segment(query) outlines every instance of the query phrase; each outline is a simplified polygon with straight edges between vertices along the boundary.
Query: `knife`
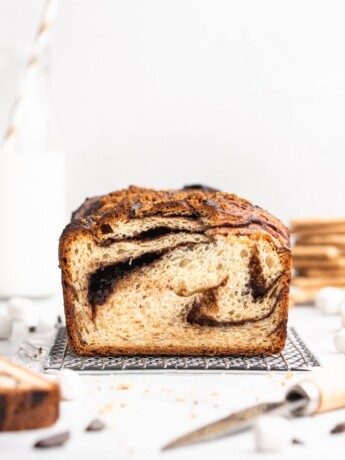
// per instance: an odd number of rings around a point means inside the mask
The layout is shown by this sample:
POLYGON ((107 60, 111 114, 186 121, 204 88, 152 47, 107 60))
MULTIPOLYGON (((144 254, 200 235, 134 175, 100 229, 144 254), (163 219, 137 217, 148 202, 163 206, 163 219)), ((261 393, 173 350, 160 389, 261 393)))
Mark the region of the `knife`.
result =
POLYGON ((234 413, 224 418, 202 427, 174 440, 163 447, 162 451, 219 438, 246 430, 252 427, 257 417, 264 414, 271 414, 283 416, 289 418, 297 416, 308 416, 345 407, 345 359, 341 362, 314 373, 309 376, 290 388, 282 401, 261 403, 255 405, 234 413))

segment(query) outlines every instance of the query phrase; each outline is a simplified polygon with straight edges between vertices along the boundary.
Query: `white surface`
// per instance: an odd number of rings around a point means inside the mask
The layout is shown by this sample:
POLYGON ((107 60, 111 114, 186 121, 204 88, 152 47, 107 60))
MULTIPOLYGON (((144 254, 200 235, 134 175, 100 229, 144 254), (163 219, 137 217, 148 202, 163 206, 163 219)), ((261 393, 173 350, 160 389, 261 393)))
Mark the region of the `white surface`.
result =
MULTIPOLYGON (((1 459, 29 459, 38 460, 43 453, 32 449, 32 444, 43 437, 66 430, 71 430, 71 441, 63 448, 44 451, 45 459, 71 459, 82 458, 86 460, 124 458, 181 460, 198 459, 253 459, 260 455, 260 459, 283 459, 328 458, 331 452, 332 459, 343 458, 345 434, 330 435, 329 431, 338 423, 345 421, 345 409, 309 418, 297 419, 291 422, 292 435, 306 443, 302 446, 292 444, 283 453, 275 454, 256 453, 253 433, 247 433, 210 443, 164 453, 159 452, 160 447, 173 438, 206 423, 226 415, 230 412, 261 401, 278 400, 283 397, 287 387, 300 377, 289 373, 280 374, 268 373, 255 375, 239 374, 176 375, 134 375, 82 376, 86 386, 86 395, 76 401, 65 401, 61 403, 61 418, 55 426, 47 429, 20 433, 0 433, 0 445, 1 459), (85 433, 84 429, 91 420, 98 416, 107 423, 108 429, 98 433, 85 433)), ((333 345, 333 337, 339 326, 339 317, 322 315, 310 307, 295 307, 290 313, 290 325, 296 327, 311 349, 327 364, 339 359, 333 345)), ((0 354, 12 357, 25 330, 18 323, 12 342, 0 341, 0 354)), ((56 301, 36 303, 40 314, 52 320, 61 304, 56 301)))
POLYGON ((55 382, 59 384, 60 387, 61 397, 64 400, 68 400, 70 401, 75 400, 84 395, 85 392, 84 387, 84 382, 81 376, 75 371, 68 369, 61 369, 55 378, 55 382))
MULTIPOLYGON (((345 32, 344 24, 345 5, 344 1, 294 0, 285 3, 272 0, 144 0, 62 0, 52 34, 52 92, 64 147, 68 152, 69 190, 69 209, 76 208, 85 197, 104 192, 133 183, 154 187, 177 187, 186 183, 204 182, 251 199, 284 219, 308 215, 343 215, 345 144, 345 63, 344 55, 345 32)), ((31 43, 41 14, 44 0, 0 0, 0 43, 31 43)))

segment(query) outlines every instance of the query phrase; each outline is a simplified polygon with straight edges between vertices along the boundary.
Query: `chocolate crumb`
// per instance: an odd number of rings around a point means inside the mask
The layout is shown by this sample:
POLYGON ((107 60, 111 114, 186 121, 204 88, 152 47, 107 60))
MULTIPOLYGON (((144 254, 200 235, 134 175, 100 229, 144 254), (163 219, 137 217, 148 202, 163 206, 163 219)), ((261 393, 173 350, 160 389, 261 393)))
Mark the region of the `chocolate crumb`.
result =
POLYGON ((63 433, 52 436, 38 441, 34 444, 34 448, 48 448, 59 447, 65 444, 65 443, 70 437, 70 433, 68 432, 63 432, 63 433))
POLYGON ((28 328, 29 332, 29 333, 33 333, 36 332, 36 326, 31 326, 28 328))
POLYGON ((62 320, 61 315, 58 315, 57 318, 57 322, 58 324, 62 324, 62 320))
POLYGON ((96 431, 100 431, 104 429, 105 428, 105 424, 102 421, 98 419, 94 419, 94 420, 90 422, 90 424, 86 427, 85 431, 93 432, 96 431))
POLYGON ((38 351, 40 355, 42 352, 42 347, 39 347, 38 351))
POLYGON ((337 424, 333 429, 332 429, 330 433, 332 434, 336 434, 345 432, 345 422, 337 424))
POLYGON ((304 445, 304 442, 299 439, 295 438, 292 439, 292 444, 299 445, 304 445))

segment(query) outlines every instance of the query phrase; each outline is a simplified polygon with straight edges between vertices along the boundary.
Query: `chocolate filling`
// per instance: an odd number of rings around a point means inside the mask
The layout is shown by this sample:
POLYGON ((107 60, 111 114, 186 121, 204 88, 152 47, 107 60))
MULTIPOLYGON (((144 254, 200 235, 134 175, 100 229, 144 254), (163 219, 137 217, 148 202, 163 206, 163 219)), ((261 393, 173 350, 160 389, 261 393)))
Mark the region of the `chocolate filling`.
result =
POLYGON ((128 276, 132 272, 145 266, 153 263, 163 257, 166 253, 170 252, 178 247, 183 247, 194 246, 194 242, 184 242, 158 251, 145 253, 142 256, 102 267, 97 270, 93 273, 89 275, 88 286, 88 301, 91 306, 92 314, 92 318, 95 318, 97 308, 96 307, 104 304, 107 298, 115 289, 118 282, 128 276))
POLYGON ((154 252, 150 253, 147 253, 137 258, 102 267, 89 276, 88 300, 92 308, 94 317, 96 305, 103 305, 108 297, 114 290, 118 282, 134 270, 152 263, 162 257, 163 252, 154 252))
MULTIPOLYGON (((88 293, 88 301, 91 306, 92 318, 95 318, 97 311, 97 306, 103 305, 108 297, 116 288, 116 284, 135 270, 153 263, 178 246, 186 246, 186 244, 181 244, 167 249, 146 253, 139 257, 114 264, 108 265, 100 268, 89 276, 88 293)), ((207 289, 201 293, 199 297, 192 302, 191 307, 186 317, 188 323, 202 326, 217 327, 223 327, 235 325, 242 325, 247 323, 259 321, 271 315, 280 301, 284 292, 284 288, 280 290, 273 306, 267 314, 257 319, 247 319, 227 321, 219 321, 214 318, 218 310, 218 301, 219 289, 227 283, 226 277, 219 285, 213 288, 207 289)), ((269 285, 264 276, 262 267, 258 253, 255 251, 250 260, 249 266, 250 280, 245 290, 241 295, 247 295, 250 293, 255 303, 261 303, 264 297, 268 295, 271 299, 276 293, 279 281, 283 275, 281 272, 269 285)), ((140 234, 141 238, 144 234, 148 237, 152 237, 175 231, 167 227, 156 227, 140 234)))
POLYGON ((0 395, 0 429, 4 424, 6 419, 7 409, 7 399, 5 395, 0 395))
POLYGON ((45 390, 35 390, 32 392, 31 405, 33 407, 34 407, 42 403, 44 399, 48 398, 49 392, 45 390))
POLYGON ((256 249, 250 260, 249 263, 250 280, 247 286, 245 287, 249 288, 254 300, 259 300, 263 298, 267 293, 267 292, 273 288, 274 284, 276 284, 281 277, 282 273, 278 274, 271 284, 267 284, 267 280, 265 279, 261 262, 256 249))
MULTIPOLYGON (((140 240, 140 241, 144 240, 145 241, 163 236, 170 234, 175 234, 183 232, 188 233, 192 233, 191 230, 182 229, 178 229, 162 226, 157 227, 149 229, 149 230, 139 233, 135 235, 124 238, 109 238, 103 241, 101 244, 102 247, 106 247, 110 245, 116 241, 135 241, 140 240)), ((198 231, 193 230, 193 233, 198 233, 198 231)))
POLYGON ((226 327, 238 325, 243 325, 249 323, 254 323, 262 320, 268 317, 273 313, 283 296, 284 292, 284 287, 279 293, 273 306, 269 312, 263 316, 258 318, 227 321, 218 321, 212 316, 217 313, 218 309, 217 303, 218 301, 218 290, 223 284, 222 282, 219 286, 209 289, 202 293, 201 298, 194 300, 192 307, 187 315, 187 322, 193 325, 212 327, 226 327))

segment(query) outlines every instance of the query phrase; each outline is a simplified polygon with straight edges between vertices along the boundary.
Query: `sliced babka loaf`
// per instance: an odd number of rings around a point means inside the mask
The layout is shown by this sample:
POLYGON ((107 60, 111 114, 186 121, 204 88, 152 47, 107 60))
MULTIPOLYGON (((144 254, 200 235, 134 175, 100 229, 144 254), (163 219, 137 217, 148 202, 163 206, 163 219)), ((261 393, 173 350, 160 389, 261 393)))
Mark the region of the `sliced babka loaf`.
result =
POLYGON ((131 186, 125 190, 89 199, 73 214, 72 222, 65 228, 60 240, 60 260, 69 344, 74 351, 80 354, 241 354, 274 353, 282 350, 285 344, 288 309, 288 297, 291 271, 290 264, 289 233, 285 226, 266 211, 241 198, 206 187, 191 186, 179 191, 156 191, 131 186))

